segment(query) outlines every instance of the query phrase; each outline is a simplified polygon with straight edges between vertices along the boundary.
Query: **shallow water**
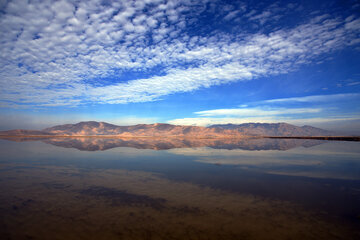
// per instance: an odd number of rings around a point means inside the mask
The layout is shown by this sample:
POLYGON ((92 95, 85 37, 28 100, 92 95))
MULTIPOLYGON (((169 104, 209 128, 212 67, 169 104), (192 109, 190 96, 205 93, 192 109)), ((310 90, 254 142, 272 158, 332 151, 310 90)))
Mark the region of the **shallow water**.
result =
POLYGON ((0 140, 0 229, 1 239, 360 239, 360 142, 355 142, 278 139, 213 140, 209 139, 118 139, 78 138, 28 139, 12 138, 8 140, 0 140))

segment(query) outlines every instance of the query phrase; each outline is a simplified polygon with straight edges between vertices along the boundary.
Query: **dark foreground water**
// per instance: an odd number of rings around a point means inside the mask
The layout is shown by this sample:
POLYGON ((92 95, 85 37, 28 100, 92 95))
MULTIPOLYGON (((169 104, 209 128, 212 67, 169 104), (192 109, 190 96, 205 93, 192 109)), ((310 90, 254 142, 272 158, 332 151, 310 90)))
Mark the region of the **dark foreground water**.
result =
POLYGON ((115 139, 81 138, 27 139, 12 138, 0 141, 0 239, 227 239, 360 239, 360 142, 268 139, 238 140, 166 139, 115 139))

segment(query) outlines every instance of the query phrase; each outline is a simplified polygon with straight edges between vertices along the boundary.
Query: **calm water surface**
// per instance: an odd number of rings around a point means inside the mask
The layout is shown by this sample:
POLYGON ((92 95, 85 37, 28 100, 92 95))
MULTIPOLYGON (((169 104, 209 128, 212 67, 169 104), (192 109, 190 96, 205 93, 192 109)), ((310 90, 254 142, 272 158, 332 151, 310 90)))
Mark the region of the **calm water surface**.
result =
POLYGON ((7 239, 360 239, 360 142, 269 139, 221 140, 189 139, 116 139, 80 138, 27 139, 12 138, 0 141, 0 239, 7 239))

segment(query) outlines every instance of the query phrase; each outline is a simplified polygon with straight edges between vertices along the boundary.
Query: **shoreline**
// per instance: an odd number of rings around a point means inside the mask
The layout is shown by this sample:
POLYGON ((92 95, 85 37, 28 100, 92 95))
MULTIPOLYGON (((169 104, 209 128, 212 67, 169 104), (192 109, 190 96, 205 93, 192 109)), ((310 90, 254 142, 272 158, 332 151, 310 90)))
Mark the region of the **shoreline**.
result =
POLYGON ((0 139, 9 138, 98 138, 121 139, 138 139, 144 138, 148 139, 150 138, 157 139, 161 138, 162 139, 170 138, 189 139, 257 139, 261 138, 278 139, 306 139, 315 140, 338 141, 360 141, 360 136, 242 136, 236 137, 232 136, 226 137, 202 137, 180 136, 129 136, 107 135, 0 135, 0 139))

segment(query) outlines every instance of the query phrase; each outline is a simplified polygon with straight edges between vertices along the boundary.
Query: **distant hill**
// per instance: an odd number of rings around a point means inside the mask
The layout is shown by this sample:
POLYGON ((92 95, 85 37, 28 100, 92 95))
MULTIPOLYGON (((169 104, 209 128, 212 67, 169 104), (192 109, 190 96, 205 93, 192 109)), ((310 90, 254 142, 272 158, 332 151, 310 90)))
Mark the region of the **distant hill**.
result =
POLYGON ((334 134, 333 132, 322 129, 309 126, 304 126, 300 127, 285 123, 247 123, 243 124, 226 124, 212 125, 208 128, 225 129, 230 130, 234 130, 238 132, 243 135, 252 136, 333 136, 334 134))
POLYGON ((31 136, 48 135, 55 135, 52 133, 43 131, 33 130, 15 129, 16 130, 0 131, 0 135, 4 135, 19 136, 31 136))
POLYGON ((100 122, 90 121, 88 122, 82 122, 75 124, 68 124, 56 126, 49 128, 44 129, 43 131, 49 133, 59 135, 75 135, 79 136, 88 135, 113 135, 125 137, 131 137, 138 136, 142 137, 149 136, 157 137, 172 136, 197 137, 212 137, 237 136, 241 135, 236 131, 223 129, 210 128, 194 126, 185 126, 166 124, 161 123, 151 124, 141 124, 129 126, 119 126, 111 124, 104 122, 100 122))
POLYGON ((331 136, 335 133, 321 129, 309 126, 298 127, 296 126, 284 123, 274 123, 270 124, 266 123, 249 123, 236 125, 236 124, 213 125, 209 127, 189 126, 174 125, 161 123, 151 124, 141 124, 129 126, 120 126, 111 124, 104 122, 89 121, 70 124, 60 125, 44 129, 40 131, 34 130, 18 130, 1 131, 0 135, 7 136, 51 135, 72 136, 97 136, 106 135, 124 137, 167 137, 171 136, 182 137, 194 137, 198 138, 217 137, 231 137, 254 136, 331 136))

